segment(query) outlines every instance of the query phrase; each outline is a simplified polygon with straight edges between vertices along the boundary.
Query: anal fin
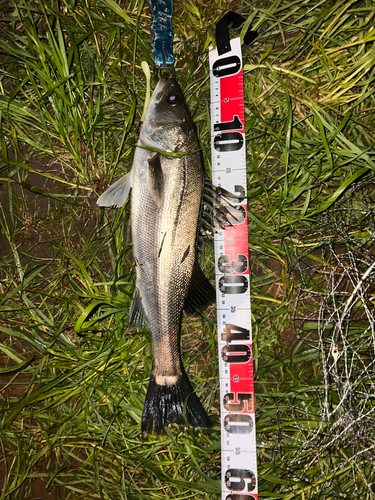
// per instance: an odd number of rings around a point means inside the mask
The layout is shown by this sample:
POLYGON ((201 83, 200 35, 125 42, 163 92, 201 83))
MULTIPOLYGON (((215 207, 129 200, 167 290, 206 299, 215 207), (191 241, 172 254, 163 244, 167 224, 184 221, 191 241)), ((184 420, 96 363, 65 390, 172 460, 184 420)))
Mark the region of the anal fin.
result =
POLYGON ((129 321, 127 331, 130 332, 135 330, 144 328, 147 323, 147 319, 145 315, 141 298, 138 294, 138 290, 135 288, 133 299, 130 307, 129 316, 129 321))

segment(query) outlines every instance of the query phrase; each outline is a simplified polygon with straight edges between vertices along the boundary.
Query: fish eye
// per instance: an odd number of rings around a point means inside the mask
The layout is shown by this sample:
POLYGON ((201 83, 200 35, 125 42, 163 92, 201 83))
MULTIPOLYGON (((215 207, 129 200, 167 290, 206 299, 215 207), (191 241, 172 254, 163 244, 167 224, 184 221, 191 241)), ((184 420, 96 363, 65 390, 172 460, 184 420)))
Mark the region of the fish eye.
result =
POLYGON ((174 93, 172 93, 167 96, 166 100, 168 104, 175 105, 179 102, 179 95, 174 93))

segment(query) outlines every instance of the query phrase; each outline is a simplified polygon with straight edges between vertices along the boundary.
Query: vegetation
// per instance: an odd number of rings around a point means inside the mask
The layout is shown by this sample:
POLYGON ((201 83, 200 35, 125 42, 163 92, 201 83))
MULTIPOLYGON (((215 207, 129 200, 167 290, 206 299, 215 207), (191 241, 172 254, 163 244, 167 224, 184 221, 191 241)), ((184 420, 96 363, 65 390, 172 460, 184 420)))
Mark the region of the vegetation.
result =
MULTIPOLYGON (((14 0, 0 4, 0 135, 2 158, 0 166, 0 359, 1 403, 0 438, 1 500, 38 499, 220 499, 220 451, 218 375, 214 304, 203 313, 183 320, 184 363, 215 428, 208 437, 169 430, 165 436, 141 440, 140 420, 152 359, 149 332, 126 333, 134 280, 129 224, 129 207, 105 211, 96 207, 96 199, 112 181, 130 169, 146 92, 146 80, 140 64, 145 60, 152 66, 149 12, 145 0, 30 1, 14 0)), ((260 35, 252 45, 243 49, 248 165, 249 243, 251 268, 259 482, 259 498, 308 499, 375 499, 374 456, 374 240, 375 6, 373 0, 229 1, 206 2, 187 0, 175 3, 174 31, 177 74, 199 133, 206 169, 210 173, 210 139, 208 47, 214 42, 215 23, 231 8, 246 17, 260 35)), ((205 264, 206 272, 213 278, 213 257, 208 249, 205 264)))

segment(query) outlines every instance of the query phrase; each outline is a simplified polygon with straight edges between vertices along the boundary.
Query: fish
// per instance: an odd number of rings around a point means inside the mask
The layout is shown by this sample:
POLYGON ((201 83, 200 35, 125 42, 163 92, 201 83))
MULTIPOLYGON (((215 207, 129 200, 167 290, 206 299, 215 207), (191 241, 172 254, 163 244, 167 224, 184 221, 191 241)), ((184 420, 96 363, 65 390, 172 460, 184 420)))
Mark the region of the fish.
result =
POLYGON ((181 325, 184 310, 189 313, 215 299, 215 290, 204 274, 198 263, 197 251, 202 212, 204 207, 205 173, 197 133, 181 89, 176 79, 164 73, 157 83, 146 111, 135 151, 132 169, 100 196, 97 202, 99 206, 120 207, 130 198, 132 246, 136 270, 136 281, 135 294, 130 308, 128 332, 147 325, 151 333, 153 350, 153 363, 141 420, 141 431, 144 436, 163 433, 169 425, 205 432, 211 428, 211 422, 192 386, 183 366, 180 347, 181 325))

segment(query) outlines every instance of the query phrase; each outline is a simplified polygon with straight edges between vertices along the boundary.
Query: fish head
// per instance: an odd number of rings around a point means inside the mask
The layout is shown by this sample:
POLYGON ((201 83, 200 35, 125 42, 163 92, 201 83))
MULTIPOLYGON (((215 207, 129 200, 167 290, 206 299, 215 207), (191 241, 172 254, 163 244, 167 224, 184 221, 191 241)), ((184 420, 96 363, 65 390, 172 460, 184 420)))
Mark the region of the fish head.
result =
POLYGON ((145 114, 140 136, 140 141, 147 147, 155 148, 160 151, 172 152, 183 151, 184 146, 195 131, 184 97, 182 90, 177 82, 175 78, 170 77, 166 74, 163 74, 158 82, 156 86, 145 114))

